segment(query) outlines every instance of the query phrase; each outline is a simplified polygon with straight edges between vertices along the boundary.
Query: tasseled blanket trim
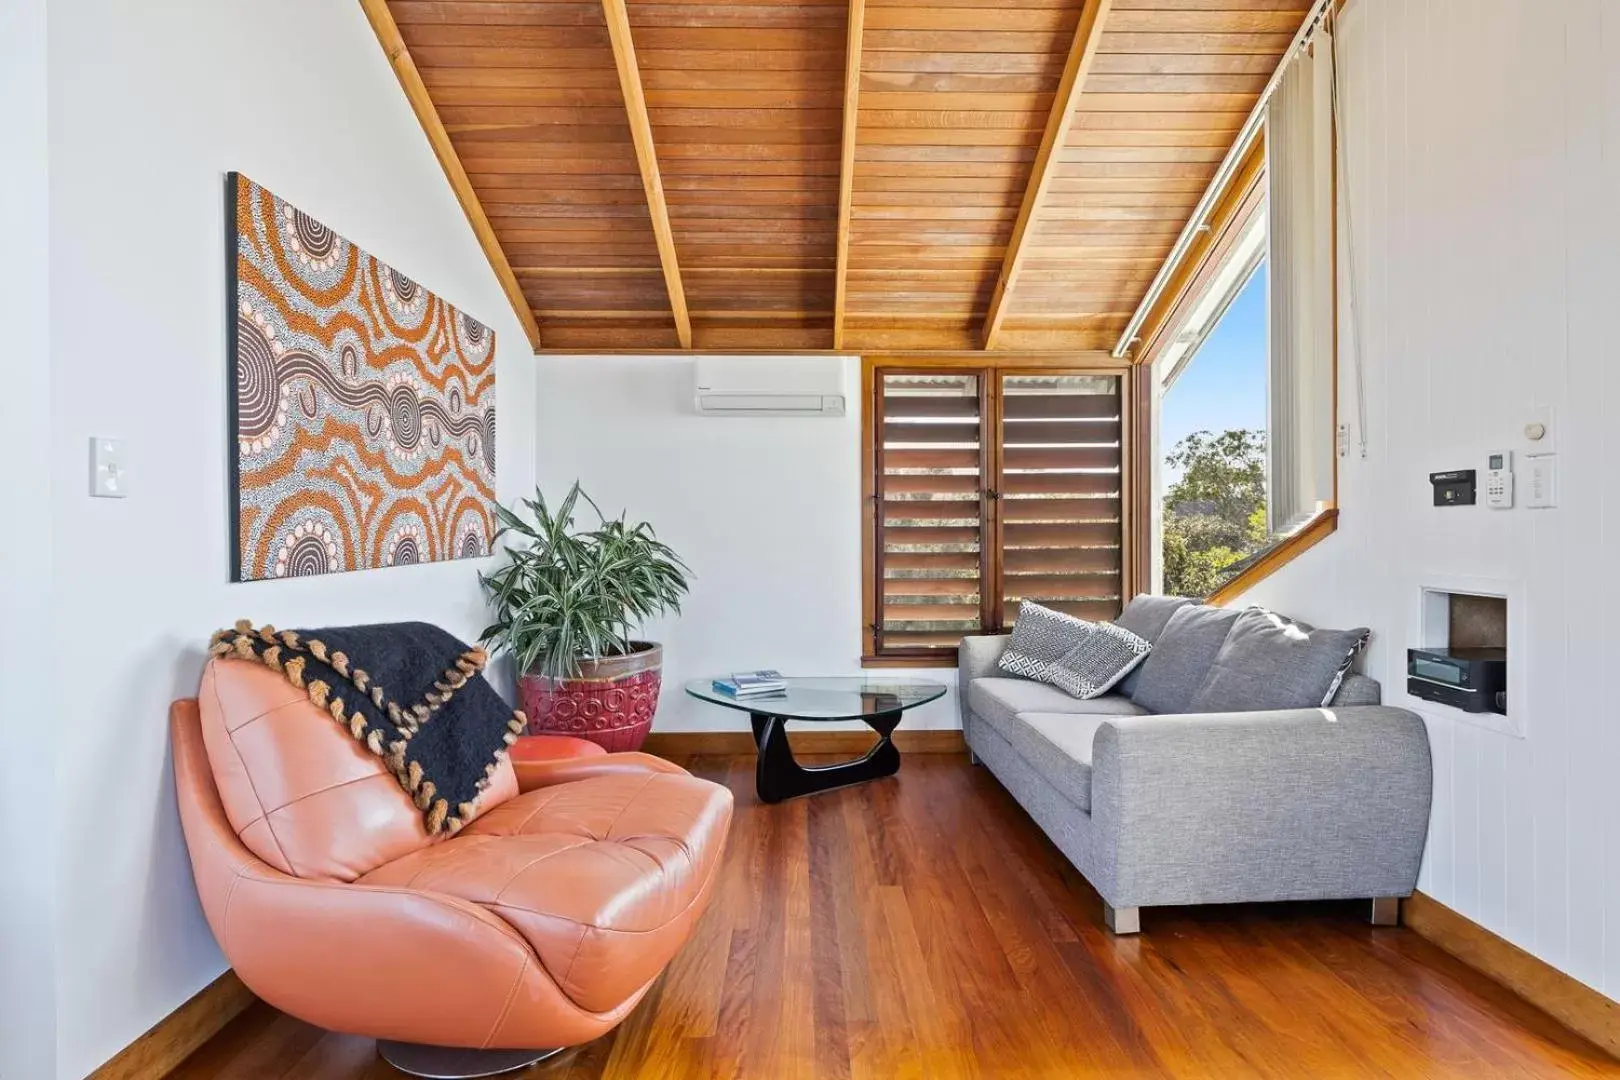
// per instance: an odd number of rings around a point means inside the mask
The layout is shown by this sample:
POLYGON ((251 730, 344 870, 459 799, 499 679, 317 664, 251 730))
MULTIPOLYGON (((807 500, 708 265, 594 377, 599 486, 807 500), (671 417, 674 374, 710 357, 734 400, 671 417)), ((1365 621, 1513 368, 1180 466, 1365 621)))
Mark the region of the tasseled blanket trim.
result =
MULTIPOLYGON (((488 654, 476 646, 461 654, 420 702, 401 706, 341 651, 330 650, 319 639, 304 639, 292 631, 277 631, 270 624, 255 629, 248 620, 238 620, 232 629, 215 631, 210 640, 210 654, 215 657, 256 660, 280 674, 293 686, 304 690, 311 703, 326 712, 359 743, 382 760, 422 814, 430 835, 453 835, 469 822, 477 810, 473 802, 460 803, 453 814, 446 798, 436 798, 436 785, 425 778, 422 764, 408 756, 410 741, 456 692, 486 667, 488 654), (350 712, 328 683, 317 679, 304 680, 305 655, 330 666, 387 715, 398 738, 386 741, 382 731, 368 730, 366 718, 358 711, 350 712)), ((508 749, 527 725, 524 714, 515 710, 503 740, 508 749)), ((508 751, 500 749, 476 785, 480 792, 486 789, 508 751)))

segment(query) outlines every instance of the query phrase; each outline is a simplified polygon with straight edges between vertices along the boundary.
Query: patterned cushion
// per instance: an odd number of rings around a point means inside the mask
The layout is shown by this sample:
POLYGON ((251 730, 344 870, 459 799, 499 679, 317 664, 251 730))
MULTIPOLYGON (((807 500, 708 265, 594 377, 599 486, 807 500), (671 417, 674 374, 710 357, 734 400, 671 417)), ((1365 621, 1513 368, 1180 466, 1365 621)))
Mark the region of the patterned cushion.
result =
POLYGON ((1047 681, 1075 697, 1089 699, 1105 693, 1145 659, 1152 647, 1149 641, 1114 623, 1101 623, 1076 646, 1050 666, 1047 681))
POLYGON ((1009 642, 999 661, 999 669, 1010 674, 1046 682, 1051 664, 1061 658, 1093 630, 1093 624, 1029 601, 1023 601, 1009 642))

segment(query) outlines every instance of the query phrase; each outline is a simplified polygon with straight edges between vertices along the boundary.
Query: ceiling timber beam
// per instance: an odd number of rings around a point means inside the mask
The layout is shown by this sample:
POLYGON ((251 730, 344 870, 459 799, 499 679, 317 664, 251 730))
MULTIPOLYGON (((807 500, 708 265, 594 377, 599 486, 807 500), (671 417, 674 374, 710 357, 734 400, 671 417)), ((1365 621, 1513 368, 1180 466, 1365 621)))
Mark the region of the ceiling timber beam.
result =
POLYGON ((633 142, 679 342, 684 350, 692 347, 692 327, 685 296, 641 78, 634 48, 625 0, 603 0, 603 9, 633 142))
POLYGON ((836 231, 836 266, 833 329, 833 349, 843 349, 843 327, 846 304, 851 217, 857 136, 862 39, 865 15, 865 0, 849 0, 843 106, 839 201, 836 231))
POLYGON ((537 321, 442 121, 385 0, 360 0, 361 5, 481 247, 533 349, 538 352, 543 346, 537 321))
POLYGON ((993 292, 982 332, 982 342, 985 349, 994 348, 1001 333, 1011 292, 1016 283, 1034 218, 1044 199, 1056 171, 1061 149, 1066 140, 1087 75, 1098 50, 1103 25, 1113 0, 1086 0, 1061 77, 1024 196, 993 292))

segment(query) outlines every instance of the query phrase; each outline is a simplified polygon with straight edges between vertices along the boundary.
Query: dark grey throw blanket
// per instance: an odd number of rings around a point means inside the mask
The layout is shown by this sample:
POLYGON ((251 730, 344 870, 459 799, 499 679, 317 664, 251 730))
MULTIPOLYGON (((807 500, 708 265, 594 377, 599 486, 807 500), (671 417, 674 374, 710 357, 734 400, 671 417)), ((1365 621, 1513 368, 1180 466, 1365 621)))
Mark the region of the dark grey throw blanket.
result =
POLYGON ((212 635, 212 655, 255 660, 280 673, 386 764, 423 814, 429 833, 455 832, 472 819, 475 801, 526 724, 523 714, 511 710, 481 675, 488 656, 435 626, 418 622, 278 631, 269 625, 256 629, 246 620, 212 635))

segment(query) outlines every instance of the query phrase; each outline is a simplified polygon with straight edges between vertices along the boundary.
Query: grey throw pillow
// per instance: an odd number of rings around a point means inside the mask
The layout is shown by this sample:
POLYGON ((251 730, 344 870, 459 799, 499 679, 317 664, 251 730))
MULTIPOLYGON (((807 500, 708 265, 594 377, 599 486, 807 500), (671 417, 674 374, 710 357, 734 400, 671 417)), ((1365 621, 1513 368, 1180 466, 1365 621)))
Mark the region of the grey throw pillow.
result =
MULTIPOLYGON (((1139 594, 1130 601, 1114 623, 1152 644, 1156 642, 1172 615, 1178 610, 1195 602, 1183 597, 1139 594)), ((1118 691, 1130 697, 1141 677, 1142 667, 1138 665, 1132 669, 1118 686, 1118 691)))
POLYGON ((1255 711, 1320 707, 1329 703, 1371 631, 1364 627, 1347 630, 1318 629, 1253 606, 1239 615, 1191 706, 1193 712, 1255 711))
POLYGON ((1152 646, 1147 640, 1116 624, 1100 622, 1082 641, 1050 666, 1047 681, 1074 697, 1082 699, 1094 698, 1109 691, 1148 656, 1152 646))
POLYGON ((1229 631, 1240 615, 1240 611, 1193 604, 1178 609, 1170 617, 1147 659, 1139 667, 1140 676, 1130 695, 1134 702, 1154 714, 1178 714, 1187 712, 1201 689, 1229 631))
POLYGON ((1092 632, 1093 624, 1029 601, 1023 601, 1010 640, 999 661, 998 667, 1009 674, 1040 681, 1048 681, 1050 665, 1068 652, 1086 636, 1092 632))

